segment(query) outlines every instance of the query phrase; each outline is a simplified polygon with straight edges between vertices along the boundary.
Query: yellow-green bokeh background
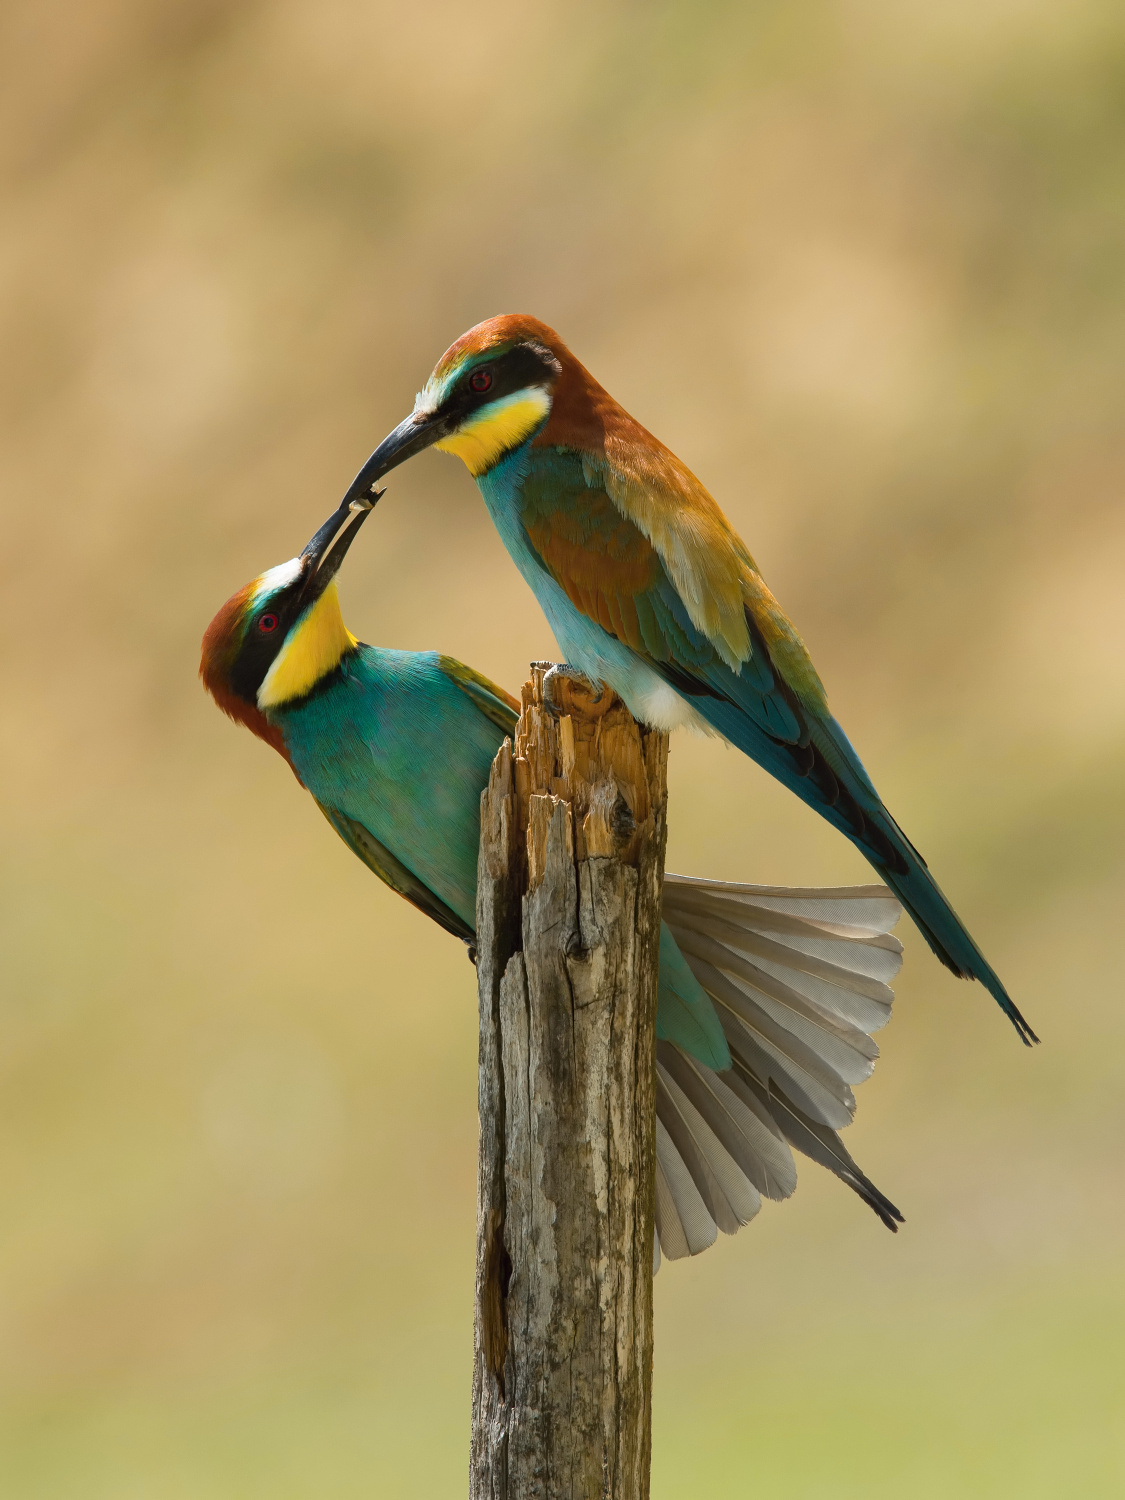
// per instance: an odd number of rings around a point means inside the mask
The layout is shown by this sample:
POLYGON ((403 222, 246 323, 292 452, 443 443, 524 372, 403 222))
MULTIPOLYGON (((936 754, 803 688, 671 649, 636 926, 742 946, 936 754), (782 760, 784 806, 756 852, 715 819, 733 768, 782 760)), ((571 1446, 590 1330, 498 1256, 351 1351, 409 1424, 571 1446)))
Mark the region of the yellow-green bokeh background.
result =
MULTIPOLYGON (((602 381, 696 470, 731 516, 799 626, 873 775, 1045 1041, 1027 1054, 984 993, 946 976, 910 930, 898 1004, 848 1143, 908 1218, 894 1238, 840 1185, 808 1166, 794 1200, 658 1280, 653 1493, 660 1498, 1109 1497, 1125 1493, 1125 1250, 1122 966, 1125 806, 1125 13, 1110 0, 743 0, 739 3, 389 4, 377 0, 10 0, 0 19, 3 679, 0 1060, 0 1493, 15 1500, 329 1500, 463 1494, 468 1430, 475 1127, 475 1004, 463 950, 390 895, 340 846, 277 757, 214 712, 194 678, 201 630, 228 593, 303 544, 454 335, 496 311, 532 311, 556 326, 602 381)), ((341 580, 348 622, 366 640, 451 651, 510 685, 554 645, 457 461, 428 453, 397 474, 341 580)), ((839 837, 732 751, 680 738, 673 747, 671 868, 809 885, 866 878, 863 863, 839 837)))

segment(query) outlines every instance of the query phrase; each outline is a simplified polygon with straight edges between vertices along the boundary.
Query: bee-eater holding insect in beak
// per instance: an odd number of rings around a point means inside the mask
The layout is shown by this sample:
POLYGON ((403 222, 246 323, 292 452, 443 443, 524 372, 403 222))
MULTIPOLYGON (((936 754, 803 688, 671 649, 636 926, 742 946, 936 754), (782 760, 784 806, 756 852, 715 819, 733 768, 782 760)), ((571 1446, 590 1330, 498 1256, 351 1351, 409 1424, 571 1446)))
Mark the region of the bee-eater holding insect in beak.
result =
POLYGON ((551 328, 529 316, 505 315, 483 322, 462 336, 442 356, 416 401, 413 413, 380 444, 353 482, 347 498, 364 498, 382 475, 430 445, 459 455, 470 469, 503 542, 538 599, 567 660, 592 680, 609 685, 641 721, 664 730, 687 724, 719 733, 771 773, 848 837, 901 899, 937 957, 958 977, 978 979, 998 1002, 1026 1044, 1038 1040, 928 871, 925 862, 888 812, 840 725, 829 712, 823 686, 799 635, 766 586, 749 552, 708 492, 680 460, 630 416, 590 375, 551 328))
MULTIPOLYGON (((792 1146, 848 1183, 892 1231, 902 1216, 858 1168, 837 1135, 854 1113, 853 1085, 870 1075, 878 1050, 870 1035, 887 1021, 902 947, 890 934, 901 908, 883 886, 811 891, 737 885, 665 875, 659 966, 656 1223, 659 1247, 670 1258, 698 1252, 713 1241, 719 1228, 731 1234, 757 1212, 762 1197, 785 1198, 796 1185, 792 1146)), ((344 842, 382 881, 471 946, 474 934, 480 800, 496 753, 517 722, 518 703, 486 678, 444 655, 386 650, 361 644, 345 627, 333 579, 369 508, 344 502, 299 556, 261 575, 224 604, 204 636, 200 676, 220 707, 281 753, 344 842)))

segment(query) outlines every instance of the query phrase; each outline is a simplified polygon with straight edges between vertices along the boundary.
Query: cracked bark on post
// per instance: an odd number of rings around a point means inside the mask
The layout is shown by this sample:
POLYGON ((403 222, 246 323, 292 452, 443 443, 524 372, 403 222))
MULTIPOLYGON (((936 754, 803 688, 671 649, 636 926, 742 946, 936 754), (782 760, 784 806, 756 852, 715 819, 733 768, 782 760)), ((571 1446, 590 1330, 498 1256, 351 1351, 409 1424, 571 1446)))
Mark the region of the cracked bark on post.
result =
POLYGON ((608 690, 598 700, 569 678, 556 687, 557 718, 543 704, 544 665, 536 664, 523 692, 523 712, 514 738, 496 757, 482 807, 477 913, 477 957, 480 1025, 478 1219, 470 1500, 641 1500, 650 1493, 656 992, 666 816, 667 736, 641 728, 608 690))

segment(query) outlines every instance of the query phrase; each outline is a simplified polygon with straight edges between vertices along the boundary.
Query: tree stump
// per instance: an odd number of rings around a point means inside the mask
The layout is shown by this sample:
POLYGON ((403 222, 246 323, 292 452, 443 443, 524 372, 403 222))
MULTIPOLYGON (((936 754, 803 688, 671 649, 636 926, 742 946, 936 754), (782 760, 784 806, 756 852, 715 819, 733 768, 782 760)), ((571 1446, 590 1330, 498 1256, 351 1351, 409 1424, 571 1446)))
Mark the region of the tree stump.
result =
POLYGON ((494 762, 482 805, 477 911, 480 1119, 471 1500, 642 1500, 650 1491, 655 1139, 655 1033, 661 889, 666 832, 667 736, 641 727, 608 689, 597 699, 573 678, 555 679, 559 717, 543 705, 544 664, 533 664, 514 743, 506 742, 494 762))

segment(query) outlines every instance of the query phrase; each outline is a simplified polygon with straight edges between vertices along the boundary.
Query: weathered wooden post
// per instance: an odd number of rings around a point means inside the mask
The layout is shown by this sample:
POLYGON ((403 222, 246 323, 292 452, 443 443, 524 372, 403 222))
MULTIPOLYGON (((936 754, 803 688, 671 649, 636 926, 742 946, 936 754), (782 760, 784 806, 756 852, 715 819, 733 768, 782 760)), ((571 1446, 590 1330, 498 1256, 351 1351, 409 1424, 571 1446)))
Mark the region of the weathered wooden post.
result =
POLYGON ((544 665, 533 665, 514 741, 498 753, 483 801, 476 928, 480 1029, 478 1227, 470 1500, 639 1500, 648 1496, 651 1441, 652 1291, 654 1230, 655 1028, 661 890, 666 832, 667 736, 642 729, 609 691, 596 700, 576 682, 563 678, 555 695, 566 713, 557 718, 543 704, 544 665))

